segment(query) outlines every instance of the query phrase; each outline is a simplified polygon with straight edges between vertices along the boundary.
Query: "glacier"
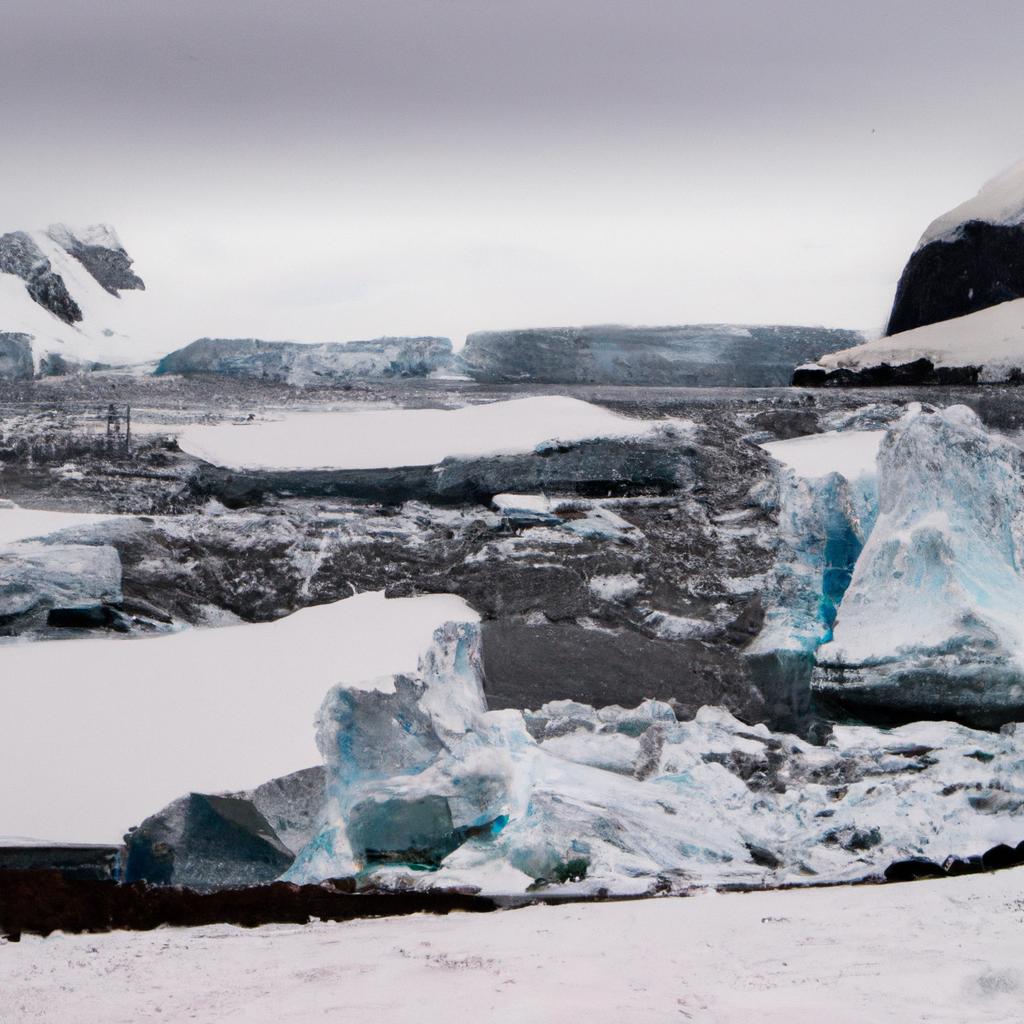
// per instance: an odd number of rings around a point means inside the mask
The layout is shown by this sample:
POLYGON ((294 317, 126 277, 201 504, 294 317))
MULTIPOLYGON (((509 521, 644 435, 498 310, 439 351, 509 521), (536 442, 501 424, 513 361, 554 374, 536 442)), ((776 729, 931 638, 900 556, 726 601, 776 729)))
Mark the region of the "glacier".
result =
POLYGON ((440 627, 417 672, 331 690, 319 714, 318 741, 327 769, 327 798, 322 827, 283 877, 298 884, 354 875, 364 883, 404 887, 469 886, 493 893, 544 891, 639 893, 707 885, 851 880, 876 876, 891 862, 909 857, 966 857, 999 843, 1017 843, 1024 835, 1024 729, 986 733, 948 722, 923 722, 890 730, 864 726, 837 726, 823 746, 743 723, 721 708, 705 707, 690 721, 678 721, 670 705, 651 699, 632 709, 556 701, 533 711, 488 710, 480 664, 478 626, 461 622, 440 627))

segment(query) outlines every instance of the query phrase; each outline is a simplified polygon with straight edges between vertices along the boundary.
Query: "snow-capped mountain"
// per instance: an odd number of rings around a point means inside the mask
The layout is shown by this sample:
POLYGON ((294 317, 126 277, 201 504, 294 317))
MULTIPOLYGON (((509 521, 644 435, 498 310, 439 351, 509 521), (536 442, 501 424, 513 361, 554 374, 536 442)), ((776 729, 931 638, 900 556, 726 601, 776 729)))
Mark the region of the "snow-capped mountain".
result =
POLYGON ((60 373, 73 366, 119 365, 143 362, 160 354, 146 343, 144 281, 132 271, 132 261, 113 228, 105 224, 76 228, 56 223, 45 230, 15 231, 0 235, 0 376, 21 378, 36 374, 60 373))
POLYGON ((935 219, 925 231, 901 274, 885 336, 858 346, 821 355, 817 362, 797 368, 793 383, 813 386, 824 383, 845 385, 940 384, 1018 381, 1024 371, 1024 256, 1024 160, 986 184, 977 195, 935 219))
POLYGON ((935 219, 925 231, 901 274, 887 329, 889 335, 972 313, 1024 295, 1024 160, 985 184, 977 195, 935 219))

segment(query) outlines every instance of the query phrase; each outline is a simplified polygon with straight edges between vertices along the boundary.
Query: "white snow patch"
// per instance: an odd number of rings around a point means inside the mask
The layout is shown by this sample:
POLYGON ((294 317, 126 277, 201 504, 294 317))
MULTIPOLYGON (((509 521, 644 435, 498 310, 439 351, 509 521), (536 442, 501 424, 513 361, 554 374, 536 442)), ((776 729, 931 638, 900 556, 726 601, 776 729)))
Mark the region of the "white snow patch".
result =
POLYGON ((684 420, 647 421, 625 418, 593 404, 562 396, 542 396, 466 407, 454 410, 422 409, 363 410, 294 414, 277 421, 188 427, 179 435, 179 445, 184 451, 214 464, 239 469, 313 470, 318 469, 363 469, 436 464, 447 457, 474 457, 528 452, 548 441, 574 442, 596 438, 645 437, 669 426, 690 427, 684 420))
POLYGON ((303 1024, 318 1019, 373 1020, 384 1024, 431 1024, 451 1021, 453 1004, 477 1008, 488 1024, 555 1024, 570 1015, 583 1021, 628 1024, 697 1021, 712 1024, 755 1020, 762 1024, 859 1024, 926 1020, 933 1024, 1000 1024, 1019 1019, 1024 976, 1020 961, 1020 903, 1024 893, 1024 872, 1007 872, 901 885, 848 887, 540 907, 488 914, 423 915, 244 929, 225 925, 100 935, 25 936, 0 956, 0 991, 17 1019, 47 1024, 191 1020, 199 1024, 303 1024))
POLYGON ((822 356, 817 365, 828 370, 843 368, 856 369, 883 364, 899 365, 926 358, 937 367, 982 366, 981 381, 1001 381, 1014 369, 1024 369, 1024 299, 1015 299, 969 314, 877 339, 855 347, 822 356))
POLYGON ((74 513, 27 509, 0 502, 0 544, 7 544, 27 539, 41 537, 66 529, 90 525, 119 517, 113 515, 74 513))
POLYGON ((247 789, 273 778, 320 762, 313 723, 326 691, 339 681, 351 684, 414 669, 437 627, 448 620, 475 621, 477 616, 462 599, 447 594, 386 601, 382 593, 366 593, 340 602, 306 609, 272 623, 191 630, 168 636, 140 639, 90 639, 0 645, 0 779, 0 821, 5 832, 80 842, 118 842, 126 829, 184 793, 247 789))
POLYGON ((628 574, 614 574, 616 575, 594 576, 589 582, 589 588, 593 594, 606 601, 624 601, 635 595, 640 590, 641 582, 636 576, 628 574))
POLYGON ((780 441, 768 442, 760 445, 768 454, 794 471, 798 477, 814 479, 836 472, 851 480, 875 475, 876 461, 879 448, 886 430, 867 431, 833 431, 780 441))

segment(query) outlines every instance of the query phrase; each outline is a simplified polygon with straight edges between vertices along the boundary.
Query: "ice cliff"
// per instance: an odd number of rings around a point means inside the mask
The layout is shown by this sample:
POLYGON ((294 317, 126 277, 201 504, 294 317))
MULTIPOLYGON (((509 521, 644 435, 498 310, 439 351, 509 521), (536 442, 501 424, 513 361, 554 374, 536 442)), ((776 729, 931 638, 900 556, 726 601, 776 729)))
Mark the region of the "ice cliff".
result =
POLYGON ((654 327, 635 327, 615 325, 477 332, 470 334, 456 362, 460 370, 479 382, 499 383, 612 384, 678 386, 781 386, 789 383, 794 366, 825 353, 860 343, 864 337, 855 331, 795 326, 741 326, 715 324, 654 327))
POLYGON ((157 366, 156 373, 190 375, 206 374, 267 380, 297 385, 324 384, 353 380, 404 377, 423 377, 447 367, 453 354, 450 339, 437 337, 391 337, 343 343, 310 344, 244 339, 200 339, 164 357, 157 366))

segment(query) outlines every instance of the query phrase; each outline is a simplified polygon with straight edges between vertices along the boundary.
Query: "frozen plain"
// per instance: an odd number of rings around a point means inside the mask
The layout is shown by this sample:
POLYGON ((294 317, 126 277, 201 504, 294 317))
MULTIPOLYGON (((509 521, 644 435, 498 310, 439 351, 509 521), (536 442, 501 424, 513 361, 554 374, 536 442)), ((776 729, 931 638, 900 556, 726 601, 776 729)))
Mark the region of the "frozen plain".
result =
POLYGON ((528 908, 488 914, 392 918, 245 929, 225 926, 102 935, 53 935, 0 947, 0 1020, 5 1024, 116 1024, 155 1021, 206 1024, 303 1024, 319 1020, 373 1020, 385 1024, 419 1024, 466 1019, 547 1024, 574 1018, 602 1024, 651 1024, 657 1022, 831 1024, 964 1024, 1019 1021, 1024 984, 1024 872, 1011 871, 939 881, 528 908))

